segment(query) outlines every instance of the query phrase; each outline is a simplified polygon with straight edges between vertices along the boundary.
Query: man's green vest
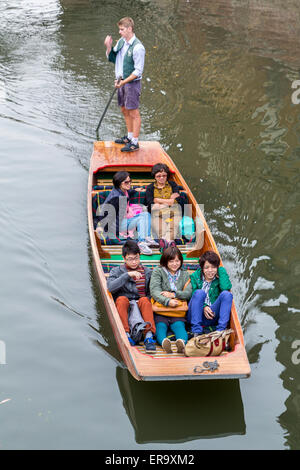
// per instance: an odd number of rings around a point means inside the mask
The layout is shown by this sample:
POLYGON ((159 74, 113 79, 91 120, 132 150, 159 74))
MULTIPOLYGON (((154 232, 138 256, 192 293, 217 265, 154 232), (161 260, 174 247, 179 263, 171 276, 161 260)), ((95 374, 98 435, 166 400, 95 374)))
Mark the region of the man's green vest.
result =
MULTIPOLYGON (((134 70, 133 51, 134 47, 139 43, 141 43, 136 37, 134 41, 131 45, 130 45, 124 57, 123 66, 123 77, 121 78, 126 79, 134 70)), ((116 51, 112 48, 108 58, 109 61, 115 63, 116 59, 117 53, 121 50, 125 43, 125 41, 122 37, 118 42, 116 46, 116 51)))

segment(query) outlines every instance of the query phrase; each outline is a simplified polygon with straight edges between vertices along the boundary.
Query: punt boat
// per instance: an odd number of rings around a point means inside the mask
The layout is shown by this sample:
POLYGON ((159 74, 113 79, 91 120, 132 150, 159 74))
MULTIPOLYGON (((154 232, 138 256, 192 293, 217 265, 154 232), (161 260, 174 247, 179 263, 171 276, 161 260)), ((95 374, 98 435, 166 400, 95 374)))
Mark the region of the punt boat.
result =
MULTIPOLYGON (((112 240, 101 240, 95 229, 95 217, 100 206, 107 196, 112 188, 112 178, 115 172, 125 170, 130 173, 133 187, 145 187, 153 181, 151 175, 151 169, 155 163, 164 163, 168 165, 171 171, 171 177, 185 192, 192 210, 193 219, 201 222, 202 230, 193 245, 183 238, 178 246, 183 255, 185 268, 192 272, 198 268, 199 255, 207 250, 212 250, 219 254, 217 247, 203 214, 188 186, 174 163, 158 142, 152 141, 140 142, 140 150, 127 154, 121 153, 121 146, 110 141, 95 141, 90 163, 87 201, 88 209, 88 222, 93 259, 100 290, 102 294, 108 317, 121 355, 125 365, 136 380, 153 381, 215 379, 237 379, 249 377, 251 372, 245 348, 242 330, 235 306, 233 301, 231 313, 230 327, 233 331, 230 336, 229 345, 229 351, 223 352, 219 357, 187 357, 182 353, 177 353, 174 342, 173 354, 166 354, 158 344, 156 354, 145 353, 143 345, 130 346, 127 336, 123 327, 112 296, 107 289, 106 280, 110 270, 115 266, 123 263, 121 244, 112 240)), ((153 254, 149 256, 141 255, 141 262, 146 266, 152 268, 159 264, 160 254, 159 249, 153 249, 153 254)), ((139 192, 139 202, 143 202, 144 192, 139 192)))

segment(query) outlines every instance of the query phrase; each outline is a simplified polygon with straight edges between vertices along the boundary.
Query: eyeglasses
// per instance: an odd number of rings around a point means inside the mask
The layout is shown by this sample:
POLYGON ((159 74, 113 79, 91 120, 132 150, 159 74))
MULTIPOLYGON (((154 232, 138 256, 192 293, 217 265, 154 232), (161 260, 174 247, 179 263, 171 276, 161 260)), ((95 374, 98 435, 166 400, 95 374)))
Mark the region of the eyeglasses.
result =
POLYGON ((124 259, 127 261, 131 262, 138 261, 140 259, 140 255, 135 255, 137 256, 128 256, 124 259))
POLYGON ((124 184, 131 184, 131 180, 132 179, 123 181, 124 184))
POLYGON ((162 175, 158 175, 157 173, 156 177, 159 178, 167 178, 167 174, 162 175))

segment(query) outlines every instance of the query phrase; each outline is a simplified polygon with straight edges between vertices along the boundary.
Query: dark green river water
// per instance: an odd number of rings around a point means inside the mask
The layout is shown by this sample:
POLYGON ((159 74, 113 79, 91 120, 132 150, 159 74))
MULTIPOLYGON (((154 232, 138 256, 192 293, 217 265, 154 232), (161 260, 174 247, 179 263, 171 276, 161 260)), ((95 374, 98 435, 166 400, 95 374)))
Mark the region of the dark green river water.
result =
MULTIPOLYGON (((215 0, 129 0, 0 0, 0 305, 0 449, 300 449, 300 297, 299 292, 300 258, 299 242, 300 226, 300 103, 292 103, 293 85, 300 77, 300 6, 297 0, 215 0), (233 283, 233 293, 243 329, 252 375, 250 379, 238 381, 139 383, 132 379, 122 363, 103 305, 94 274, 87 225, 86 195, 89 163, 97 124, 113 89, 114 67, 107 62, 103 42, 107 33, 118 39, 117 21, 126 14, 135 18, 137 36, 143 41, 147 51, 141 102, 142 126, 140 140, 158 140, 174 160, 200 203, 233 283)), ((124 125, 114 99, 100 130, 101 139, 110 140, 124 134, 124 125)))

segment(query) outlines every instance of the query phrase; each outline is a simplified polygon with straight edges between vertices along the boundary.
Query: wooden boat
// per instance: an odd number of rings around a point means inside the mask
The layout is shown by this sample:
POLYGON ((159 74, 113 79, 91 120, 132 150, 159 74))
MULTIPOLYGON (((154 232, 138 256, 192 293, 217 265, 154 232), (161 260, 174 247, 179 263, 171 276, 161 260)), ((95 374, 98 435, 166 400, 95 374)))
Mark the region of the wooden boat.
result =
MULTIPOLYGON (((94 228, 94 220, 93 205, 95 198, 104 197, 106 188, 112 185, 112 175, 117 171, 125 169, 130 172, 133 186, 148 185, 151 181, 151 169, 154 164, 162 162, 168 165, 172 173, 172 179, 184 188, 192 208, 192 215, 194 220, 201 220, 204 228, 194 247, 185 245, 179 246, 183 255, 185 265, 189 271, 197 269, 199 255, 206 250, 210 249, 219 254, 217 247, 204 217, 198 205, 187 184, 172 160, 162 148, 158 142, 141 142, 139 150, 133 153, 125 154, 120 152, 121 146, 109 141, 95 141, 90 163, 88 190, 88 221, 91 244, 96 273, 108 315, 119 350, 126 366, 134 378, 138 380, 177 380, 245 378, 250 376, 250 368, 244 344, 243 334, 234 303, 231 312, 230 327, 233 331, 230 338, 230 350, 217 357, 187 357, 183 354, 175 352, 175 345, 173 354, 167 354, 157 344, 157 351, 154 355, 145 354, 143 346, 130 346, 113 299, 106 286, 106 278, 110 269, 114 266, 123 263, 121 252, 121 245, 107 245, 100 241, 94 228)), ((141 260, 144 265, 152 267, 159 264, 160 252, 154 249, 152 257, 141 255, 141 260)))

